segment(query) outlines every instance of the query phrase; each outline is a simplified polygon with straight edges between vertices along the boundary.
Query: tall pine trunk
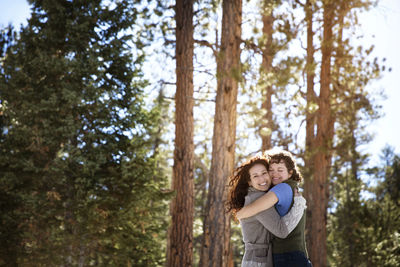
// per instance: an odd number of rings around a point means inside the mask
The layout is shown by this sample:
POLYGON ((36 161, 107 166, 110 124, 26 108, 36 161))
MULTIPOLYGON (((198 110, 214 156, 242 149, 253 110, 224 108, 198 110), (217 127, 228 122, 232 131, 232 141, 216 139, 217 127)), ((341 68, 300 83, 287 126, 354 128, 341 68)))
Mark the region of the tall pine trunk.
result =
POLYGON ((316 151, 314 159, 314 175, 312 191, 312 200, 315 205, 313 206, 311 226, 312 224, 312 241, 311 252, 313 265, 318 267, 327 265, 327 232, 326 228, 327 224, 327 211, 329 196, 329 176, 332 153, 332 146, 334 131, 334 120, 332 112, 331 99, 331 62, 333 42, 333 36, 332 32, 334 13, 334 4, 330 1, 326 1, 323 6, 323 37, 321 50, 322 54, 321 72, 320 93, 318 101, 319 107, 317 118, 317 122, 316 151))
MULTIPOLYGON (((272 12, 272 5, 267 3, 269 2, 264 0, 264 7, 262 10, 263 32, 263 38, 265 38, 262 49, 262 68, 261 73, 267 74, 272 71, 272 66, 273 54, 271 46, 272 46, 273 28, 274 18, 272 12)), ((273 129, 272 112, 272 101, 273 89, 270 82, 266 80, 269 75, 262 75, 261 83, 263 84, 262 92, 263 96, 262 109, 265 114, 263 115, 262 130, 266 131, 261 131, 262 147, 262 151, 264 151, 271 148, 272 145, 271 140, 271 134, 273 129)))
POLYGON ((194 47, 193 32, 193 0, 177 0, 176 5, 176 74, 177 80, 175 100, 175 144, 172 189, 177 193, 171 203, 171 210, 172 218, 168 246, 167 266, 192 266, 193 254, 193 231, 194 209, 194 143, 193 139, 194 131, 193 104, 193 51, 194 47))
MULTIPOLYGON (((356 206, 354 204, 359 198, 358 190, 353 186, 354 182, 358 179, 358 171, 359 167, 358 160, 359 156, 356 149, 357 145, 357 139, 356 134, 358 121, 357 116, 358 110, 352 110, 353 108, 349 107, 351 114, 348 115, 349 119, 345 126, 349 131, 350 136, 349 137, 348 147, 345 152, 345 157, 350 162, 351 170, 344 175, 345 181, 345 195, 344 206, 345 214, 347 214, 343 227, 344 237, 343 243, 348 248, 346 254, 341 256, 348 261, 349 267, 358 266, 357 259, 359 254, 357 251, 354 240, 357 238, 354 233, 352 225, 355 221, 353 208, 356 206), (356 193, 357 197, 352 198, 356 193)), ((347 91, 347 95, 353 95, 352 89, 345 84, 341 84, 341 80, 345 78, 342 72, 344 70, 344 66, 347 64, 345 56, 345 44, 343 38, 343 31, 345 26, 344 19, 350 10, 350 7, 347 1, 342 0, 340 3, 340 8, 337 17, 338 30, 337 39, 337 45, 335 53, 335 61, 332 80, 335 85, 335 89, 340 96, 345 95, 345 91, 347 91)), ((342 154, 338 150, 337 154, 342 154)))
POLYGON ((233 170, 234 165, 236 130, 236 112, 238 89, 238 80, 241 75, 240 66, 241 20, 242 20, 242 0, 225 0, 223 3, 223 10, 221 44, 220 50, 217 59, 217 91, 214 124, 212 147, 212 157, 207 205, 208 212, 205 217, 204 228, 204 236, 200 262, 200 266, 212 266, 219 267, 228 266, 230 255, 230 214, 225 212, 225 202, 227 198, 227 185, 228 177, 233 170))
MULTIPOLYGON (((307 246, 312 247, 311 228, 313 204, 312 193, 312 184, 314 171, 313 158, 314 153, 315 131, 316 118, 314 108, 313 108, 316 104, 316 97, 314 89, 315 65, 314 54, 315 50, 313 42, 313 38, 314 34, 313 29, 313 5, 311 0, 307 0, 304 7, 306 16, 307 34, 307 43, 306 70, 306 80, 307 84, 306 99, 307 103, 306 110, 306 131, 305 152, 304 191, 304 195, 307 200, 307 204, 306 235, 307 246)), ((311 251, 309 251, 310 255, 311 251)))

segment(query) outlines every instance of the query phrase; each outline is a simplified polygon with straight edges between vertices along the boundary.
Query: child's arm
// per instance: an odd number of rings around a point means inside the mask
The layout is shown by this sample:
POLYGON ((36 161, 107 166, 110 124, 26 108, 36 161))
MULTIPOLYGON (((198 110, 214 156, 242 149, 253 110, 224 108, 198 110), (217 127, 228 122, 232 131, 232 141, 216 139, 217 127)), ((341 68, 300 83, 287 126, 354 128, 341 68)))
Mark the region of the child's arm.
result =
POLYGON ((270 208, 276 204, 278 204, 277 207, 278 212, 282 217, 287 213, 289 209, 293 199, 293 192, 290 186, 285 183, 281 183, 272 188, 270 191, 252 203, 244 207, 236 213, 236 218, 241 219, 246 218, 254 215, 262 211, 270 208))

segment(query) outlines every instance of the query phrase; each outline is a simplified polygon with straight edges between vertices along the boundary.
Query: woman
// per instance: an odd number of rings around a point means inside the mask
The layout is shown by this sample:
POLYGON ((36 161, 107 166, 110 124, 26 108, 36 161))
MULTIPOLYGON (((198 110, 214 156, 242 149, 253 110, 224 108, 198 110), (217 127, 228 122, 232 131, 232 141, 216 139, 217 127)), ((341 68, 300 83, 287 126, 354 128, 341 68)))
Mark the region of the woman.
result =
MULTIPOLYGON (((285 238, 296 226, 304 214, 305 204, 305 199, 299 195, 295 200, 293 207, 289 213, 282 218, 274 208, 263 211, 252 217, 240 220, 243 238, 245 245, 245 251, 242 262, 242 267, 259 266, 267 267, 273 266, 272 259, 272 249, 270 245, 272 238, 271 233, 281 238, 285 238)), ((271 180, 268 171, 268 158, 256 156, 252 158, 237 168, 229 180, 230 192, 228 202, 228 211, 232 211, 235 214, 238 210, 252 202, 263 195, 270 188, 271 180)))
MULTIPOLYGON (((237 214, 238 219, 243 219, 259 213, 275 205, 278 212, 282 217, 289 211, 295 196, 298 191, 298 184, 303 179, 298 169, 296 163, 291 153, 287 151, 280 151, 278 152, 266 152, 270 159, 268 170, 274 186, 269 192, 265 194, 249 205, 240 210, 237 214)), ((296 227, 285 239, 278 237, 273 239, 272 243, 273 251, 273 259, 275 267, 284 267, 288 266, 299 267, 308 267, 312 265, 308 258, 305 241, 305 213, 296 227)))

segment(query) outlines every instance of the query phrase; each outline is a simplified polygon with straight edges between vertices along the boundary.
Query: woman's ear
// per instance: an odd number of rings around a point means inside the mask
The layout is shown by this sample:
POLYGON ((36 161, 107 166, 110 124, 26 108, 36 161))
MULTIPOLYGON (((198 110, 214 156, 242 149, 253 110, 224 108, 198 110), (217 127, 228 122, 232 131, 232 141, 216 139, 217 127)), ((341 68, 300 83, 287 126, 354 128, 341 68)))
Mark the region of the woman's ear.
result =
POLYGON ((289 173, 290 176, 288 177, 291 178, 293 174, 293 170, 290 170, 289 173))

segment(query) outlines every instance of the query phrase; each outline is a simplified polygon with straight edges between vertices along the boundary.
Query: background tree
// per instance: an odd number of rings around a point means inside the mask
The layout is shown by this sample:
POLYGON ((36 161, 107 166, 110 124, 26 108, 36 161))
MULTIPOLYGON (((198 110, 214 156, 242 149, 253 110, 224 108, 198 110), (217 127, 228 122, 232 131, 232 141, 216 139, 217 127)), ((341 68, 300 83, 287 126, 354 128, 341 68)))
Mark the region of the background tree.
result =
POLYGON ((194 130, 193 107, 193 47, 194 43, 193 36, 193 1, 178 0, 175 5, 176 15, 176 70, 177 76, 175 102, 175 144, 172 189, 176 192, 176 196, 172 199, 171 206, 172 221, 169 236, 168 266, 192 266, 193 256, 193 233, 194 211, 194 145, 193 140, 194 130))
POLYGON ((331 63, 333 43, 333 35, 332 31, 333 25, 335 5, 332 1, 325 1, 323 4, 323 37, 321 50, 322 56, 320 79, 320 92, 318 98, 317 123, 317 132, 315 141, 316 151, 314 158, 314 172, 312 194, 312 201, 319 204, 314 206, 312 213, 311 226, 312 245, 310 249, 311 256, 311 260, 315 266, 326 266, 327 259, 326 256, 326 232, 328 200, 329 193, 328 188, 328 180, 331 162, 332 144, 334 133, 334 119, 331 106, 331 63))
POLYGON ((271 137, 272 131, 275 127, 274 128, 273 123, 272 100, 273 90, 272 86, 268 80, 268 74, 272 74, 272 61, 276 53, 273 46, 273 28, 274 20, 273 11, 275 7, 271 1, 264 1, 261 8, 262 16, 263 27, 262 29, 264 42, 260 44, 262 51, 262 65, 261 73, 265 74, 265 77, 261 78, 261 82, 265 85, 262 91, 263 94, 262 109, 265 113, 263 117, 263 130, 260 131, 261 135, 262 143, 261 149, 264 151, 271 148, 272 144, 271 137))
POLYGON ((378 182, 375 188, 371 188, 375 196, 367 202, 369 208, 367 224, 363 232, 367 234, 361 238, 365 241, 369 236, 373 242, 366 244, 367 251, 364 254, 370 253, 369 260, 372 264, 386 266, 397 266, 400 262, 399 252, 400 252, 399 236, 400 238, 399 227, 400 212, 398 194, 399 196, 399 184, 400 178, 399 174, 400 164, 400 156, 394 153, 393 147, 385 147, 382 152, 381 157, 382 162, 381 167, 376 167, 371 170, 378 178, 378 182))
POLYGON ((305 114, 305 118, 306 124, 305 129, 306 135, 305 139, 304 170, 303 174, 304 180, 304 195, 307 201, 306 236, 306 240, 308 248, 312 247, 311 229, 312 215, 314 201, 312 197, 312 189, 314 170, 313 158, 315 151, 315 130, 316 120, 315 111, 317 104, 316 93, 314 88, 315 84, 316 67, 315 58, 314 35, 315 35, 313 27, 313 14, 316 8, 315 2, 307 0, 303 6, 305 16, 306 28, 306 63, 305 67, 306 79, 306 93, 305 97, 306 101, 305 114))
MULTIPOLYGON (((365 89, 368 83, 373 79, 379 78, 380 68, 375 58, 374 62, 368 62, 366 57, 372 50, 368 48, 364 54, 362 46, 354 48, 345 35, 345 30, 352 31, 357 24, 357 11, 372 6, 372 1, 344 1, 334 2, 328 1, 323 3, 323 38, 321 49, 321 80, 317 114, 318 118, 317 123, 316 147, 307 154, 314 154, 314 176, 318 173, 319 181, 313 180, 314 185, 312 195, 312 203, 321 203, 322 199, 318 200, 314 196, 319 195, 325 199, 325 206, 329 195, 329 178, 332 155, 337 153, 340 157, 333 160, 333 164, 342 164, 351 166, 351 171, 342 173, 346 179, 354 179, 354 182, 345 182, 349 186, 346 191, 360 192, 360 179, 358 174, 365 163, 365 157, 357 152, 358 147, 370 139, 358 129, 365 127, 364 122, 373 120, 377 118, 375 111, 377 107, 372 104, 365 89), (321 166, 325 164, 325 178, 322 178, 322 171, 321 166), (347 144, 346 149, 340 146, 347 144), (318 194, 317 188, 322 189, 318 194), (326 56, 330 54, 330 61, 326 56), (321 142, 322 138, 326 141, 321 142)), ((320 239, 323 235, 318 226, 325 215, 315 213, 323 209, 313 208, 311 220, 311 256, 316 266, 324 266, 327 261, 322 259, 319 245, 313 243, 325 242, 326 238, 320 239), (315 256, 319 259, 317 263, 315 256)), ((351 236, 351 229, 349 229, 347 237, 351 236)))
POLYGON ((291 52, 294 41, 298 33, 298 24, 294 16, 290 13, 292 8, 287 6, 287 2, 277 1, 257 1, 244 6, 243 35, 244 48, 242 54, 243 74, 244 78, 243 85, 243 90, 239 92, 239 117, 237 149, 238 159, 242 156, 276 146, 288 147, 294 137, 286 126, 291 124, 290 118, 296 115, 295 109, 297 104, 293 100, 296 90, 290 90, 294 87, 298 88, 299 77, 298 72, 302 67, 303 62, 299 56, 291 52))
POLYGON ((204 239, 201 261, 201 266, 227 266, 230 254, 230 215, 225 212, 225 203, 227 196, 226 188, 227 180, 234 166, 235 147, 236 135, 236 108, 238 89, 238 84, 241 76, 240 65, 240 56, 242 5, 242 0, 235 0, 233 1, 222 1, 223 11, 220 51, 218 51, 217 66, 217 91, 215 109, 212 156, 207 203, 207 210, 209 211, 205 218, 204 239))
POLYGON ((330 224, 329 245, 330 265, 335 266, 371 266, 375 265, 386 266, 395 266, 399 264, 400 260, 398 256, 400 247, 398 240, 399 235, 398 230, 399 209, 396 204, 396 200, 392 198, 390 191, 396 188, 391 185, 392 178, 398 176, 396 169, 398 169, 398 155, 395 155, 392 148, 388 147, 383 150, 381 161, 381 165, 368 170, 368 174, 373 175, 374 186, 363 185, 363 188, 368 188, 369 193, 367 197, 360 197, 354 189, 360 188, 360 180, 352 179, 349 177, 345 178, 346 183, 336 183, 335 189, 338 203, 337 207, 330 215, 330 224), (355 182, 359 183, 358 186, 350 185, 355 182), (369 239, 369 243, 364 241, 369 239))
POLYGON ((153 129, 152 121, 157 119, 157 111, 145 110, 143 99, 143 89, 146 85, 140 66, 144 60, 142 30, 132 26, 138 24, 138 13, 145 14, 130 1, 106 4, 100 1, 73 2, 69 1, 32 1, 32 16, 27 26, 22 28, 16 41, 8 46, 1 69, 0 94, 2 109, 2 121, 0 179, 0 189, 3 196, 1 238, 7 238, 9 226, 18 226, 10 242, 2 243, 1 250, 2 261, 11 266, 38 266, 59 265, 70 266, 99 265, 135 265, 162 264, 164 255, 158 251, 166 237, 162 230, 166 227, 165 196, 161 189, 166 186, 164 177, 154 166, 158 156, 150 152, 152 147, 150 135, 153 129), (136 48, 134 56, 131 48, 136 48))

